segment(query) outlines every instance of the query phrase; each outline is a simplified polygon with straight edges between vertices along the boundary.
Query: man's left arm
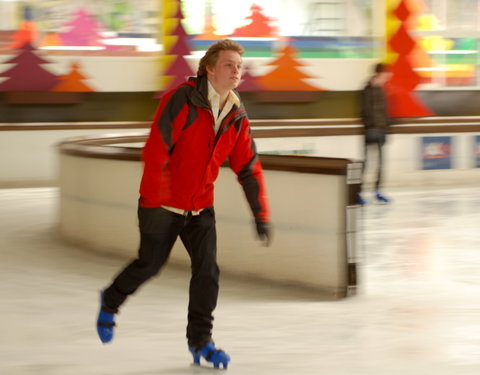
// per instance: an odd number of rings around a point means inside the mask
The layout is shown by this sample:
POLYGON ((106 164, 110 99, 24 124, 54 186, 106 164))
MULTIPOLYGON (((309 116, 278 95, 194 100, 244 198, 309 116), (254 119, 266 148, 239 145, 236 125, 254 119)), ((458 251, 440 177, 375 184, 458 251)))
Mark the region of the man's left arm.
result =
POLYGON ((241 184, 255 220, 256 231, 261 241, 267 246, 270 245, 272 233, 270 221, 268 203, 265 186, 263 171, 250 130, 247 119, 243 119, 238 138, 236 143, 231 152, 229 157, 231 169, 236 173, 239 183, 241 184))

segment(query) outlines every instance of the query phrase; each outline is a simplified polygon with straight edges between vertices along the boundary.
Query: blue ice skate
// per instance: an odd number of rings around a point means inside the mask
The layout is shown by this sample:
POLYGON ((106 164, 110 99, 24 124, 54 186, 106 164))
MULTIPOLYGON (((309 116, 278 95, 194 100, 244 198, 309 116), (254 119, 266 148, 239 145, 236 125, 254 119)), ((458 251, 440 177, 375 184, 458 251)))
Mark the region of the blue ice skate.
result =
POLYGON ((391 201, 392 200, 384 196, 381 192, 377 190, 375 193, 375 196, 378 202, 383 203, 390 203, 391 201))
POLYGON ((357 193, 357 204, 361 206, 363 206, 367 203, 365 199, 362 197, 361 193, 357 193))
POLYGON ((216 349, 214 343, 210 342, 198 350, 190 346, 189 350, 193 356, 194 364, 196 365, 200 365, 200 358, 202 357, 208 362, 213 363, 215 369, 219 369, 220 364, 223 364, 223 369, 227 369, 230 360, 230 356, 220 349, 216 349))
POLYGON ((110 342, 113 338, 114 334, 114 328, 116 324, 114 320, 114 312, 110 309, 104 305, 103 291, 100 296, 100 307, 98 316, 97 321, 97 331, 100 339, 102 343, 106 343, 110 342))

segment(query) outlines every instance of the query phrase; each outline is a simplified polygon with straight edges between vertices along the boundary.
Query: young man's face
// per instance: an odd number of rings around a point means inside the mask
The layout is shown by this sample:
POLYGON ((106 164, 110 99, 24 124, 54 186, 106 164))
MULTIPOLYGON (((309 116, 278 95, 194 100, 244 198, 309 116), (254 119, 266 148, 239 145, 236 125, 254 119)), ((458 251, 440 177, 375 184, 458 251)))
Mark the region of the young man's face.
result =
POLYGON ((215 66, 211 67, 207 65, 208 78, 216 90, 225 92, 237 87, 240 82, 242 71, 242 60, 240 54, 231 50, 220 50, 215 66))

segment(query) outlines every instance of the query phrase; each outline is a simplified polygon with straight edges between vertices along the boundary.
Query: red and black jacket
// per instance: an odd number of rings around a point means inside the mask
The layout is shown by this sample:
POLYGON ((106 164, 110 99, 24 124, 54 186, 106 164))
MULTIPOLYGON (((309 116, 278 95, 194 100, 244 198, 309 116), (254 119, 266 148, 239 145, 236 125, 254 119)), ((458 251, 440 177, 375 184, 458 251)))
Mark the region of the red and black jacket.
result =
POLYGON ((212 206, 214 202, 214 183, 218 175, 220 167, 228 157, 231 169, 235 172, 244 191, 255 218, 263 222, 269 222, 269 213, 262 169, 251 134, 248 118, 243 107, 234 106, 223 120, 216 136, 214 129, 214 119, 208 99, 208 82, 206 77, 193 78, 163 96, 153 120, 149 136, 142 153, 144 168, 140 189, 140 207, 153 207, 168 206, 190 211, 196 211, 212 206))

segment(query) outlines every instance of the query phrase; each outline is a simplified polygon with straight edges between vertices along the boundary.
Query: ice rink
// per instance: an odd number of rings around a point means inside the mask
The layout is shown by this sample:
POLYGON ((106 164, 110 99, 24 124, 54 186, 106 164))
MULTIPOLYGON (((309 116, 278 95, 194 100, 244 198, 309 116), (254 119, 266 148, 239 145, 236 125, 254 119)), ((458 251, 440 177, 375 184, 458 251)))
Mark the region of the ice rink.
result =
MULTIPOLYGON (((222 275, 219 303, 215 315, 214 340, 233 357, 227 373, 242 375, 307 375, 364 374, 373 375, 480 374, 480 190, 478 186, 421 189, 400 189, 386 191, 393 201, 390 205, 369 204, 361 209, 360 238, 362 253, 358 296, 336 301, 328 301, 311 292, 222 275)), ((124 258, 113 258, 62 243, 56 233, 58 190, 53 188, 0 190, 0 375, 180 375, 218 373, 218 370, 194 367, 185 340, 188 270, 169 267, 135 294, 122 308, 114 341, 106 346, 100 343, 95 330, 98 294, 128 260, 124 258)))

